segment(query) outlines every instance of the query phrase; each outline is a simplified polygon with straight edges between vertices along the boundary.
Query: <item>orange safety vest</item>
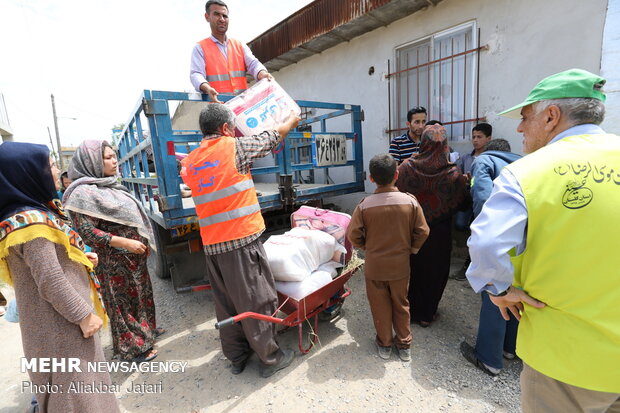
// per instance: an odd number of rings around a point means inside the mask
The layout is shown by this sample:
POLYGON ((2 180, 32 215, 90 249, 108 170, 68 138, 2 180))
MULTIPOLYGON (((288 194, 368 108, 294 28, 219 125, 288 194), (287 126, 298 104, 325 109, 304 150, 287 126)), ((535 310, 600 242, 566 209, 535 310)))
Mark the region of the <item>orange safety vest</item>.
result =
POLYGON ((236 157, 235 139, 229 136, 222 136, 215 139, 203 140, 200 146, 189 154, 182 162, 181 176, 185 184, 190 187, 199 221, 201 237, 204 245, 210 245, 244 238, 264 230, 265 226, 251 173, 243 174, 238 172, 235 161, 236 157))
POLYGON ((227 39, 227 55, 228 59, 227 61, 215 42, 210 37, 198 42, 202 48, 205 60, 205 70, 207 82, 220 93, 230 93, 237 94, 247 89, 246 69, 244 57, 244 52, 242 43, 234 39, 227 39))

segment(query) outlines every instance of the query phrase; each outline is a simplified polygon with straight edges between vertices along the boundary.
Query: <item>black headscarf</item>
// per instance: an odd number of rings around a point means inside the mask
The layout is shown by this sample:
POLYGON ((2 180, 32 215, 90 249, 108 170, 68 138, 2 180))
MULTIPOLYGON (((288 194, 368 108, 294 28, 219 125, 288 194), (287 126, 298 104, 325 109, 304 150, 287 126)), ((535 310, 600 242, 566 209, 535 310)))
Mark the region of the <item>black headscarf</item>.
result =
POLYGON ((58 213, 54 203, 58 203, 55 185, 49 164, 49 150, 45 145, 15 142, 6 142, 0 145, 0 221, 4 220, 18 212, 30 209, 58 213))

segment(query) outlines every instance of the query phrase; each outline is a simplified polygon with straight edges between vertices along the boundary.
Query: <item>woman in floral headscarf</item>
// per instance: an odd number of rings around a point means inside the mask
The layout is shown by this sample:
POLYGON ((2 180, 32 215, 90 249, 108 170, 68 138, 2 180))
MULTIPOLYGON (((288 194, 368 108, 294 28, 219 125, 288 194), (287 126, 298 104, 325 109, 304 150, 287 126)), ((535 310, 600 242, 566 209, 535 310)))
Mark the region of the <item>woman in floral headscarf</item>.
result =
POLYGON ((73 181, 65 192, 63 200, 77 231, 85 241, 99 256, 100 263, 96 272, 102 286, 102 294, 110 319, 114 352, 124 360, 149 361, 156 357, 156 352, 153 348, 155 338, 165 330, 157 328, 152 288, 147 266, 148 255, 156 252, 151 224, 141 204, 118 181, 117 161, 115 152, 105 140, 85 140, 77 149, 70 163, 68 174, 73 181))
POLYGON ((0 144, 0 186, 2 193, 0 200, 0 281, 14 286, 17 305, 19 311, 24 355, 28 360, 43 358, 54 358, 58 360, 79 359, 81 371, 48 372, 29 369, 31 390, 35 395, 41 412, 94 412, 109 413, 120 412, 113 393, 68 393, 71 385, 79 382, 111 387, 110 374, 87 371, 87 362, 105 362, 98 333, 105 318, 105 311, 98 297, 96 277, 89 275, 96 261, 96 255, 86 256, 81 238, 70 226, 69 220, 62 209, 56 193, 60 171, 50 159, 48 148, 42 145, 12 142, 0 144), (59 392, 45 391, 48 385, 63 390, 59 392))
POLYGON ((399 175, 396 185, 400 191, 412 194, 419 200, 431 233, 417 255, 411 255, 411 277, 409 287, 409 296, 411 320, 427 328, 437 317, 437 309, 448 279, 452 246, 452 217, 456 211, 466 208, 471 202, 467 177, 460 173, 456 165, 448 161, 449 149, 444 126, 438 125, 426 126, 421 138, 419 153, 403 162, 398 169, 399 175))

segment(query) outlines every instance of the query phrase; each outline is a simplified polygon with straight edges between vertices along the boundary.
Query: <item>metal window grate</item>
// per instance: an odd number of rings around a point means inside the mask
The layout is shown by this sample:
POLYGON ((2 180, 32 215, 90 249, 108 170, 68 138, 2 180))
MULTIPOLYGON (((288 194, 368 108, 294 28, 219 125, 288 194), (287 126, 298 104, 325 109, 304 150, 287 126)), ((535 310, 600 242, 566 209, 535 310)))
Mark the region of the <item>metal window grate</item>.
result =
POLYGON ((474 124, 485 119, 478 115, 478 81, 479 51, 488 49, 486 45, 474 47, 473 25, 468 25, 461 29, 444 34, 434 35, 421 41, 396 50, 396 70, 386 75, 394 92, 393 99, 394 112, 390 116, 391 124, 397 127, 388 129, 391 138, 406 131, 406 113, 413 106, 424 106, 428 112, 428 120, 435 119, 443 123, 452 141, 468 139, 469 131, 474 124))

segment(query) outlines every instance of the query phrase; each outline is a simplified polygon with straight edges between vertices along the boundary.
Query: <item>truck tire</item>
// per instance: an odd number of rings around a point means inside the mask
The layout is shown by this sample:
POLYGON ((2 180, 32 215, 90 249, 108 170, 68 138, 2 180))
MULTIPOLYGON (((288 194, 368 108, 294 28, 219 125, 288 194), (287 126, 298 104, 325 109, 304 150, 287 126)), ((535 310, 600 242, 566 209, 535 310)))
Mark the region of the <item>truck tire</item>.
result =
POLYGON ((152 271, 158 278, 165 279, 170 278, 170 266, 171 264, 167 258, 165 250, 166 247, 170 241, 170 235, 169 231, 158 224, 155 221, 151 220, 157 248, 157 252, 153 258, 153 266, 152 271))

